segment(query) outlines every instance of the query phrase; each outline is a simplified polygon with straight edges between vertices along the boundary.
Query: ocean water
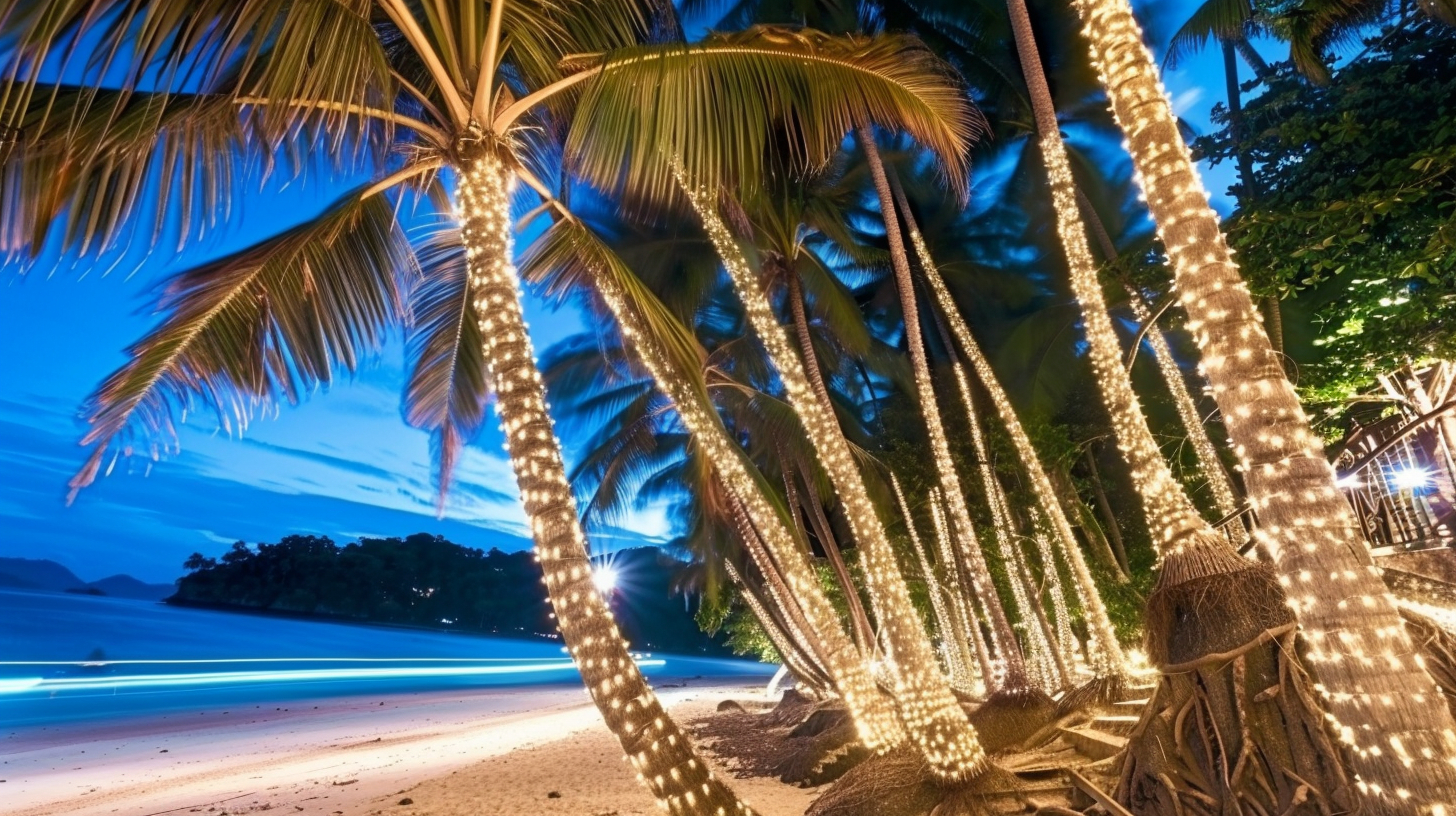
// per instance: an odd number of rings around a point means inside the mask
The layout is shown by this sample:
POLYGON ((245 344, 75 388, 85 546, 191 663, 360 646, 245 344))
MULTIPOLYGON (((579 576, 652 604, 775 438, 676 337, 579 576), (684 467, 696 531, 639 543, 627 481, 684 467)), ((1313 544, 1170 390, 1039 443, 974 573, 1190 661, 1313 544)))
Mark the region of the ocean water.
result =
MULTIPOLYGON (((70 594, 0 590, 0 729, 14 730, 82 720, 93 722, 215 705, 258 705, 346 695, 380 695, 487 687, 579 682, 579 677, 559 643, 485 637, 180 608, 153 602, 70 594)), ((769 677, 776 667, 753 662, 638 653, 638 663, 650 678, 742 676, 748 682, 769 677)))

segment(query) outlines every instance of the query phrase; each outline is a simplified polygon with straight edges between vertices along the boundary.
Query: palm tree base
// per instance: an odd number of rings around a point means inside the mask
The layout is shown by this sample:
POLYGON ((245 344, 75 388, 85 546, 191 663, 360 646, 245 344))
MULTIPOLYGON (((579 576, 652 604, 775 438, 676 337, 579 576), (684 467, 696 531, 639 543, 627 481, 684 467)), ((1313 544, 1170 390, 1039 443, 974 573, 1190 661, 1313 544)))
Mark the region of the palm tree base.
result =
POLYGON ((989 753, 998 753, 1021 745, 1057 720, 1059 715, 1057 703, 1043 691, 1032 687, 1019 689, 1001 689, 992 694, 969 714, 969 718, 976 728, 983 747, 989 753))
POLYGON ((804 816, 988 816, 992 814, 1026 813, 1028 804, 1021 793, 1026 784, 996 765, 986 764, 973 778, 957 783, 946 783, 937 779, 930 767, 914 749, 903 746, 883 755, 869 758, 847 773, 810 806, 804 816))
POLYGON ((1127 744, 1115 798, 1137 816, 1178 813, 1190 816, 1255 813, 1306 814, 1345 812, 1356 801, 1346 759, 1329 731, 1311 681, 1298 656, 1295 622, 1274 572, 1266 565, 1249 561, 1226 549, 1192 546, 1166 557, 1159 582, 1149 599, 1146 619, 1148 652, 1164 673, 1127 744))

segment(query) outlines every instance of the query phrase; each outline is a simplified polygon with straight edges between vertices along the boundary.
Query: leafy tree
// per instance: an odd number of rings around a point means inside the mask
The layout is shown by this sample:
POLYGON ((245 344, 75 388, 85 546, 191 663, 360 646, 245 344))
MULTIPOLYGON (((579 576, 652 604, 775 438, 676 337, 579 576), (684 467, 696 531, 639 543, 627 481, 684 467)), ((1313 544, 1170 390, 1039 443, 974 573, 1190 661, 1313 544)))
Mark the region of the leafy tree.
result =
POLYGON ((1246 151, 1256 159, 1259 197, 1239 196, 1239 207, 1228 223, 1229 239, 1254 290, 1286 298, 1285 310, 1308 327, 1287 350, 1300 365, 1300 388, 1311 401, 1337 404, 1368 385, 1375 373, 1393 370, 1415 360, 1456 355, 1456 211, 1456 31, 1430 22, 1390 30, 1372 41, 1370 54, 1337 70, 1327 86, 1310 85, 1284 67, 1270 78, 1264 91, 1245 105, 1247 139, 1240 139, 1227 114, 1220 118, 1227 127, 1198 141, 1195 145, 1216 162, 1246 151))

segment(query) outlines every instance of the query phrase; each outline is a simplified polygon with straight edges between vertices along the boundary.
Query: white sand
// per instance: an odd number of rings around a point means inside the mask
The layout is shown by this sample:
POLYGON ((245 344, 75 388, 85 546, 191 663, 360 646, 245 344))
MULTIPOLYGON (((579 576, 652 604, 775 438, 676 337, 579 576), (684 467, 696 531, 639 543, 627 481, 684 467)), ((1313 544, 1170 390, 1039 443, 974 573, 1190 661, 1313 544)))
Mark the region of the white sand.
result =
MULTIPOLYGON (((34 816, 54 814, 125 816, 202 813, 214 816, 272 810, 288 814, 436 816, 597 816, 659 813, 579 685, 307 701, 267 710, 188 712, 95 728, 70 727, 10 734, 0 742, 0 813, 34 816)), ((757 695, 759 690, 695 680, 686 688, 661 687, 660 695, 676 716, 690 718, 706 714, 721 698, 757 695)), ((735 780, 735 789, 768 816, 801 814, 814 795, 770 780, 735 780)))

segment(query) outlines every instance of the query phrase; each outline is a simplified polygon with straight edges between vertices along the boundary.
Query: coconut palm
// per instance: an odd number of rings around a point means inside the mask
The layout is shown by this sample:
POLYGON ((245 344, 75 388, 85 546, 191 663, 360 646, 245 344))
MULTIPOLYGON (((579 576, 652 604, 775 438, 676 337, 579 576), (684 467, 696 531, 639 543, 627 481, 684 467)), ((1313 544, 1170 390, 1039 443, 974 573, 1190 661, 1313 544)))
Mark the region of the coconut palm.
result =
POLYGON ((1351 510, 1334 483, 1334 473, 1260 324, 1249 291, 1232 259, 1162 91, 1161 84, 1129 5, 1121 0, 1089 0, 1078 6, 1113 108, 1127 134, 1130 151, 1142 177, 1150 209, 1169 251, 1180 295, 1203 358, 1203 364, 1239 458, 1252 504, 1257 508, 1260 545, 1287 588, 1306 639, 1308 658, 1318 675, 1328 716, 1355 745, 1350 759, 1366 785, 1365 807, 1372 812, 1393 813, 1434 809, 1456 799, 1456 770, 1444 758, 1456 755, 1456 726, 1430 675, 1423 670, 1391 597, 1369 565, 1351 510))
POLYGON ((172 408, 194 398, 241 424, 258 404, 289 400, 356 363, 406 311, 416 311, 422 332, 407 405, 410 417, 435 432, 443 468, 481 419, 482 385, 492 389, 559 627, 601 712, 654 796, 680 812, 746 811, 720 778, 712 776, 642 679, 591 579, 586 547, 522 316, 513 256, 512 191, 522 181, 550 205, 565 208, 540 179, 560 159, 576 178, 643 208, 661 203, 676 187, 665 156, 697 183, 752 185, 772 121, 793 120, 800 160, 821 163, 854 125, 867 120, 904 128, 947 158, 963 154, 965 117, 936 96, 911 42, 891 37, 854 41, 821 38, 812 50, 760 30, 685 46, 658 4, 629 2, 410 2, 406 0, 224 0, 43 4, 0 2, 0 39, 5 45, 0 124, 20 133, 3 166, 0 247, 11 253, 37 252, 48 237, 82 253, 162 236, 165 219, 179 212, 182 241, 226 219, 236 179, 270 172, 297 175, 324 156, 360 184, 312 220, 173 278, 163 295, 161 325, 130 349, 131 360, 103 384, 88 405, 90 458, 72 484, 78 490, 96 477, 108 453, 162 445, 150 431, 168 428, 172 408), (408 237, 395 206, 408 198, 434 218, 408 237), (159 218, 155 231, 138 229, 148 213, 159 218))

